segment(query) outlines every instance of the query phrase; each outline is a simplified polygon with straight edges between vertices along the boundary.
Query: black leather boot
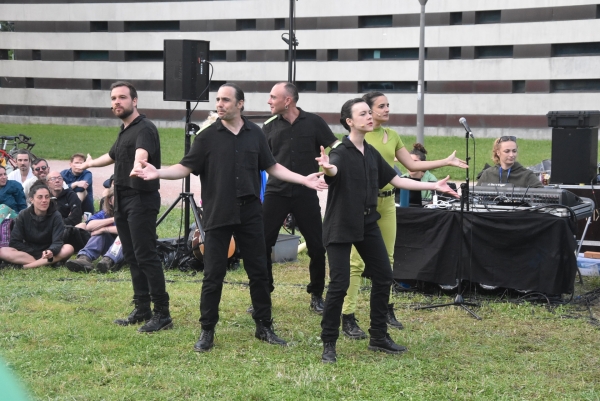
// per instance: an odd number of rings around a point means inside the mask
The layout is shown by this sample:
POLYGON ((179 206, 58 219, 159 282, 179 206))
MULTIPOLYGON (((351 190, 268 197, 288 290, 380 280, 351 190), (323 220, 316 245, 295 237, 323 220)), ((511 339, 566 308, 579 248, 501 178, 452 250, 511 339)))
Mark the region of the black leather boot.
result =
POLYGON ((260 340, 274 345, 287 346, 287 342, 277 336, 274 332, 272 328, 272 320, 268 321, 264 321, 256 320, 256 326, 255 337, 260 340))
POLYGON ((379 351, 384 352, 390 354, 399 354, 403 352, 407 351, 406 347, 396 344, 391 338, 388 333, 380 330, 370 329, 369 328, 370 338, 368 349, 372 351, 379 351))
POLYGON ((145 322, 152 318, 152 312, 150 308, 150 300, 148 299, 147 301, 143 300, 134 300, 135 307, 128 317, 122 319, 118 319, 113 322, 122 326, 126 326, 143 322, 145 322))
POLYGON ((311 294, 311 296, 310 309, 317 314, 322 315, 324 310, 324 302, 322 296, 323 295, 317 295, 311 294))
POLYGON ((213 348, 214 344, 214 336, 215 332, 214 329, 208 330, 202 329, 200 336, 198 340, 193 347, 194 351, 199 352, 206 352, 213 348))
POLYGON ((158 306, 155 304, 154 312, 152 316, 143 326, 138 329, 138 332, 143 333, 151 333, 162 330, 167 330, 173 328, 173 325, 168 306, 158 306))
POLYGON ((354 314, 348 314, 346 315, 342 314, 342 331, 345 336, 351 339, 359 340, 362 339, 366 339, 367 337, 366 333, 358 326, 357 321, 354 314))
POLYGON ((401 322, 398 321, 395 316, 394 309, 394 304, 393 303, 389 304, 388 305, 386 316, 387 324, 391 327, 401 330, 404 328, 401 322))
POLYGON ((323 344, 322 362, 325 363, 333 363, 337 362, 336 347, 336 343, 334 342, 328 342, 323 344))
POLYGON ((76 259, 67 261, 66 264, 67 269, 73 272, 83 272, 87 273, 93 270, 94 268, 92 261, 87 255, 82 254, 78 255, 76 259))

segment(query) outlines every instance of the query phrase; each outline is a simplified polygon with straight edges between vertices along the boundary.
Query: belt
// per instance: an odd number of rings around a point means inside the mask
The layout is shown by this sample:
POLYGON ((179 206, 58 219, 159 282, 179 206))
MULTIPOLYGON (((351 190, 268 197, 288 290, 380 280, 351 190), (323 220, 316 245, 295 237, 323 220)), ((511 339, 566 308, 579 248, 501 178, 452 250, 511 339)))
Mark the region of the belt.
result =
POLYGON ((392 196, 394 195, 396 191, 395 189, 390 189, 392 190, 384 191, 379 191, 378 196, 379 197, 383 197, 381 198, 392 196))
POLYGON ((253 195, 248 195, 250 196, 246 196, 238 198, 237 199, 237 204, 238 206, 242 206, 250 203, 256 200, 257 198, 253 195))
POLYGON ((135 189, 130 188, 124 189, 120 189, 118 186, 117 188, 117 192, 120 197, 125 197, 134 196, 138 194, 139 194, 140 191, 135 189))

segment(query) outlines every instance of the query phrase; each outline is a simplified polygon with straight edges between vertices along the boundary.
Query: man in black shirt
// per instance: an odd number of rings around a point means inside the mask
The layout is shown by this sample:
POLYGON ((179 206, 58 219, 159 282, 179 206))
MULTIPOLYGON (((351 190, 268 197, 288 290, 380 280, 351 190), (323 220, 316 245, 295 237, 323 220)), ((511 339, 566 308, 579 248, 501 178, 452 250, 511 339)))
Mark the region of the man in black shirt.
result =
MULTIPOLYGON (((276 243, 283 222, 288 213, 293 213, 297 225, 305 239, 310 262, 309 266, 310 282, 306 290, 311 296, 310 309, 319 314, 323 312, 323 294, 326 274, 325 251, 322 239, 322 221, 319 200, 315 192, 303 186, 282 181, 270 175, 266 187, 263 208, 263 215, 270 289, 274 291, 272 270, 271 249, 276 243)), ((296 106, 298 99, 298 91, 294 84, 287 82, 280 82, 272 88, 268 103, 274 116, 263 124, 263 130, 272 153, 277 161, 290 170, 302 175, 306 175, 320 171, 315 158, 320 155, 320 146, 327 147, 332 146, 337 140, 329 127, 321 117, 304 111, 296 106)))
POLYGON ((271 301, 268 283, 262 213, 262 207, 259 200, 260 192, 259 170, 265 170, 272 176, 319 190, 327 187, 319 178, 320 173, 305 177, 290 171, 276 162, 270 152, 264 135, 258 126, 241 116, 244 102, 244 93, 237 85, 228 83, 221 86, 217 94, 216 107, 219 119, 198 134, 188 154, 177 164, 166 169, 158 169, 142 160, 143 169, 135 169, 134 174, 147 180, 164 179, 179 179, 193 173, 200 176, 202 190, 203 218, 205 232, 204 253, 204 274, 200 304, 202 332, 194 347, 195 351, 202 352, 210 350, 214 344, 214 331, 219 318, 219 307, 224 279, 227 268, 227 252, 232 234, 235 233, 244 261, 244 266, 249 278, 250 290, 254 311, 252 316, 256 323, 255 337, 271 344, 286 345, 285 341, 278 337, 272 330, 271 301))
POLYGON ((63 178, 59 172, 53 172, 48 173, 46 180, 51 193, 54 198, 56 198, 57 208, 61 215, 62 215, 64 224, 70 226, 75 226, 81 223, 83 214, 82 208, 82 204, 76 193, 69 188, 63 188, 63 178))
POLYGON ((169 296, 166 290, 164 274, 156 248, 156 219, 160 206, 159 181, 146 181, 131 175, 134 168, 143 160, 161 166, 160 142, 156 126, 137 111, 137 92, 130 83, 121 81, 111 84, 111 100, 113 113, 122 120, 123 124, 116 140, 109 152, 94 160, 89 154, 81 169, 106 166, 115 162, 114 178, 115 190, 115 220, 125 259, 129 265, 132 277, 135 307, 127 318, 115 320, 117 324, 124 326, 146 321, 138 332, 153 332, 174 327, 169 312, 169 296), (151 300, 154 304, 154 314, 150 308, 151 300))

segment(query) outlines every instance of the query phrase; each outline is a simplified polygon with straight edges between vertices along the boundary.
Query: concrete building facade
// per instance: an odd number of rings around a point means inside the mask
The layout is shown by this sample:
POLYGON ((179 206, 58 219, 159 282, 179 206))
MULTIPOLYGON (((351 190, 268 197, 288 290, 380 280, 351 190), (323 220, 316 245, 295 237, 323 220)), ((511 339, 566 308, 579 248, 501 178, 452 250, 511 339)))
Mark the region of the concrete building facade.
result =
MULTIPOLYGON (((85 1, 64 0, 0 1, 0 18, 10 22, 10 30, 0 32, 0 122, 114 125, 107 90, 115 80, 129 80, 139 88, 139 108, 161 126, 180 126, 185 114, 184 102, 163 102, 163 40, 168 39, 210 40, 210 59, 214 69, 210 103, 200 103, 192 119, 200 122, 214 106, 214 93, 220 84, 229 81, 239 83, 246 92, 246 113, 268 114, 267 94, 274 83, 287 80, 287 46, 280 38, 288 30, 289 2, 282 0, 174 1, 125 2, 109 0, 85 1)), ((457 120, 463 116, 480 136, 516 135, 531 138, 550 138, 545 115, 550 110, 600 110, 600 2, 580 0, 430 0, 426 6, 425 135, 458 135, 463 132, 457 120)), ((374 89, 388 94, 393 115, 389 124, 410 135, 416 132, 419 21, 420 3, 416 0, 377 1, 373 0, 297 0, 296 5, 296 35, 299 41, 296 80, 301 91, 299 106, 318 113, 330 124, 337 125, 343 101, 374 89)))

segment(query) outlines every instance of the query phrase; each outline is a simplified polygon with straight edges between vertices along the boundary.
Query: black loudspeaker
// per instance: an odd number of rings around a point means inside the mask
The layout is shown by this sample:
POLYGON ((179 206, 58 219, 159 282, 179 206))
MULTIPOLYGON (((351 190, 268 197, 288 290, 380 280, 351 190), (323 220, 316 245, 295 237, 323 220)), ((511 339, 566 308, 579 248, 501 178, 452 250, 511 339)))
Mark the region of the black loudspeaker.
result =
POLYGON ((553 128, 552 133, 552 165, 550 183, 557 184, 584 184, 589 185, 594 178, 598 175, 597 171, 598 155, 598 128, 553 128))
POLYGON ((163 100, 168 101, 196 101, 209 102, 209 92, 208 88, 209 82, 209 57, 210 41, 184 40, 164 40, 163 100))

